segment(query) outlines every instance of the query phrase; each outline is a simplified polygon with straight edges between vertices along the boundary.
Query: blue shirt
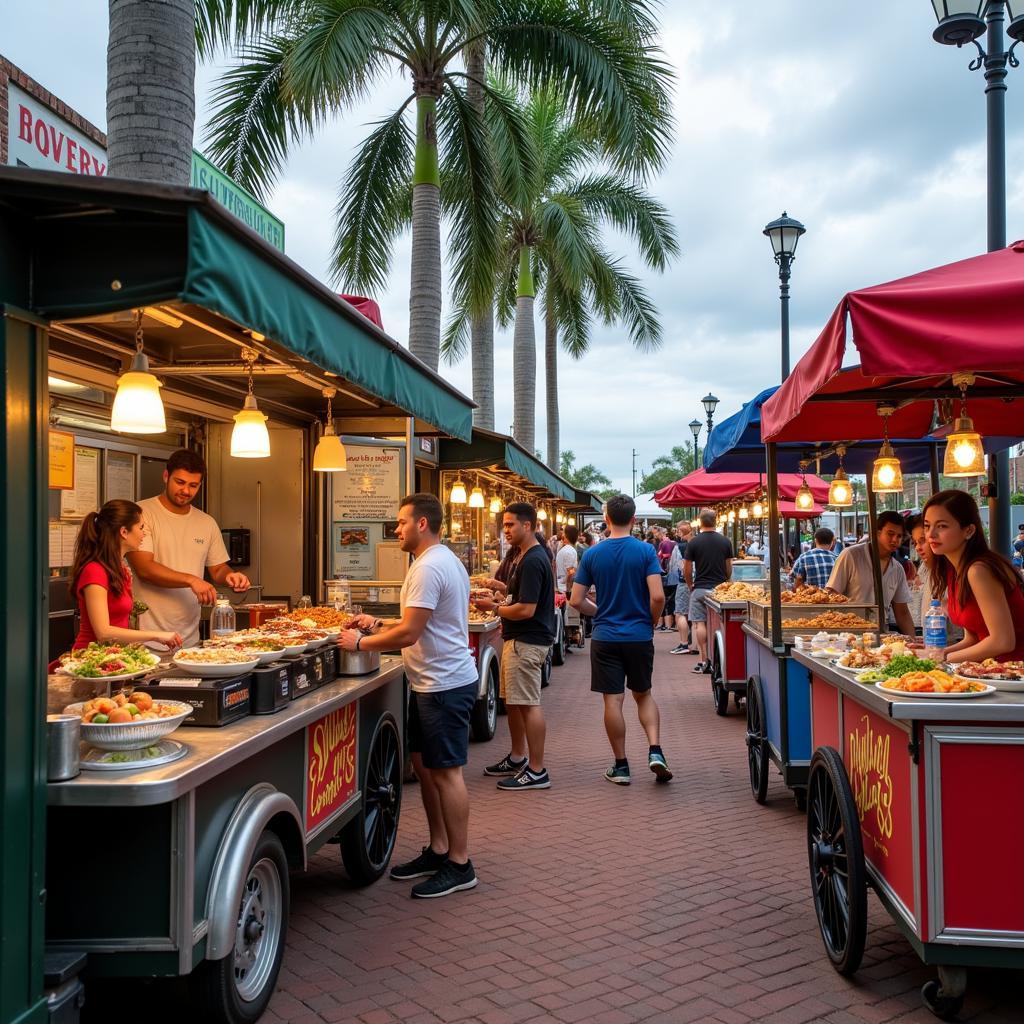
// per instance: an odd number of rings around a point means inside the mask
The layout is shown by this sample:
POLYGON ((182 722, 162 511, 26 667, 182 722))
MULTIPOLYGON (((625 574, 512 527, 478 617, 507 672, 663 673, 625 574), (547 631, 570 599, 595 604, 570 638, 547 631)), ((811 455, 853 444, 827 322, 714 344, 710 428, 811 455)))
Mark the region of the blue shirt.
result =
POLYGON ((650 545, 631 537, 607 539, 586 551, 576 572, 574 584, 596 587, 598 612, 594 620, 593 638, 599 641, 626 642, 653 641, 653 626, 647 577, 654 576, 661 577, 661 569, 656 553, 650 545))
POLYGON ((821 588, 826 586, 836 561, 836 555, 830 551, 819 548, 813 548, 798 557, 794 563, 791 575, 804 577, 806 585, 821 588))

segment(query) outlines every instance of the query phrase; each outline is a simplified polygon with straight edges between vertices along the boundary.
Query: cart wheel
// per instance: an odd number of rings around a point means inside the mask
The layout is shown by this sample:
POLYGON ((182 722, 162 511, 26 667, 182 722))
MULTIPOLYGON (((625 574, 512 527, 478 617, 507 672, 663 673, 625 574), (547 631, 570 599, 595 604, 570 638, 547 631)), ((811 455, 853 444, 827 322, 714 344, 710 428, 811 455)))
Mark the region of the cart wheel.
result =
POLYGON ((858 814, 841 756, 833 747, 821 747, 812 758, 808 787, 807 839, 810 872, 815 909, 821 933, 829 958, 837 971, 846 977, 855 973, 861 962, 865 946, 867 914, 866 874, 858 814))
POLYGON ((471 716, 471 730, 472 738, 478 742, 486 742, 492 739, 496 730, 497 720, 498 691, 499 690, 496 663, 492 661, 488 668, 488 678, 485 696, 475 703, 471 716))
POLYGON ((556 637, 552 649, 552 661, 555 666, 560 666, 564 664, 566 659, 567 647, 564 612, 562 609, 556 609, 556 637))
POLYGON ((750 677, 747 686, 746 712, 747 718, 746 743, 748 752, 748 767, 751 787, 755 801, 761 804, 766 803, 768 783, 769 760, 765 724, 764 707, 760 683, 756 677, 750 677))
POLYGON ((362 787, 362 799, 359 812, 341 831, 340 840, 342 859, 349 877, 358 885, 366 885, 378 879, 384 872, 390 860, 396 840, 401 803, 402 781, 402 765, 398 730, 394 720, 389 714, 379 720, 368 753, 362 787))
POLYGON ((939 978, 928 982, 922 987, 921 995, 925 1006, 934 1014, 942 1020, 955 1020, 964 1004, 966 991, 966 971, 962 968, 940 966, 938 970, 939 978))
POLYGON ((553 656, 552 651, 553 648, 549 648, 541 670, 541 689, 545 688, 549 686, 551 681, 552 673, 553 656))
POLYGON ((249 1024, 261 1018, 273 993, 284 953, 290 898, 287 857, 278 835, 270 831, 263 831, 251 859, 239 909, 234 950, 220 960, 206 962, 194 974, 194 992, 202 1010, 198 1019, 220 1021, 226 1024, 249 1024))
POLYGON ((717 636, 712 653, 710 679, 712 692, 716 713, 720 716, 724 716, 728 713, 729 693, 724 684, 723 675, 723 662, 717 636))

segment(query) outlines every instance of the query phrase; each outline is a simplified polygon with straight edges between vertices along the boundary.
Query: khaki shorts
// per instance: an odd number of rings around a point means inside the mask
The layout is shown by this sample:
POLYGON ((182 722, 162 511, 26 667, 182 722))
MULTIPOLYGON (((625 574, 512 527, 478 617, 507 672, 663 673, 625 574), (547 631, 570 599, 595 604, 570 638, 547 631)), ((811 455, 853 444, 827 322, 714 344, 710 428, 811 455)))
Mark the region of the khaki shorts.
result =
POLYGON ((503 643, 500 679, 500 695, 507 705, 540 705, 542 668, 550 648, 517 640, 508 640, 503 643))

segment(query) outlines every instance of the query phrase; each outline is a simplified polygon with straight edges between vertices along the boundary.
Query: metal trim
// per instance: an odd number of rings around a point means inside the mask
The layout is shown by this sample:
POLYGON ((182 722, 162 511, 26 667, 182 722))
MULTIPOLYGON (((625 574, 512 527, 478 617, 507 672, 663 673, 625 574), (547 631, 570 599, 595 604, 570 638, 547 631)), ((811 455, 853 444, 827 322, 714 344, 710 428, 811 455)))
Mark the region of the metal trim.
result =
POLYGON ((171 906, 170 910, 171 936, 179 951, 179 970, 184 974, 190 973, 192 963, 192 946, 185 940, 194 930, 193 900, 195 876, 195 791, 190 791, 174 803, 172 826, 172 855, 174 866, 171 878, 171 906))
POLYGON ((997 930, 967 929, 950 928, 945 930, 930 941, 938 945, 996 946, 1024 949, 1024 932, 1013 932, 997 930))
POLYGON ((352 806, 362 799, 363 791, 361 788, 356 790, 344 804, 329 818, 322 822, 311 832, 304 832, 304 841, 307 846, 332 827, 337 828, 337 821, 352 806))
MULTIPOLYGON (((920 813, 919 791, 921 770, 920 759, 909 758, 911 789, 911 812, 912 818, 911 829, 913 867, 913 885, 915 906, 917 910, 918 923, 915 930, 920 937, 921 925, 925 918, 922 896, 920 813)), ((929 902, 928 917, 931 921, 931 903, 929 902)), ((912 722, 911 743, 915 741, 912 722)))
POLYGON ((497 655, 493 647, 489 644, 483 646, 480 656, 480 660, 478 694, 478 699, 482 699, 486 698, 490 665, 497 660, 497 655))
POLYGON ((892 888, 888 882, 875 866, 865 858, 865 866, 875 888, 883 893, 895 911, 902 917, 905 924, 917 935, 918 929, 918 924, 914 915, 892 888))
POLYGON ((173 942, 167 938, 152 937, 126 938, 111 938, 101 939, 79 938, 72 940, 46 940, 47 948, 104 953, 127 952, 175 952, 176 948, 173 942))

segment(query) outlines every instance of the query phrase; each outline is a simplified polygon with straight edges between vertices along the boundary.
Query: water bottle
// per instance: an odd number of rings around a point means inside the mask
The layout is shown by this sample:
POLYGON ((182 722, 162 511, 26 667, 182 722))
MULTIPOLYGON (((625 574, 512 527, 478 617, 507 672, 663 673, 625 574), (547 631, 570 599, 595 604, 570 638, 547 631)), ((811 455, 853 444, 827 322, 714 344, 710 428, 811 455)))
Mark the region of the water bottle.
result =
POLYGON ((938 663, 943 660, 943 653, 947 643, 947 629, 946 616, 941 609, 941 605, 939 599, 932 599, 929 609, 923 619, 923 629, 925 648, 925 657, 938 663))
POLYGON ((350 583, 347 577, 339 575, 331 584, 332 598, 334 609, 340 612, 348 612, 352 606, 351 588, 350 583))
POLYGON ((223 637, 234 633, 236 628, 236 618, 234 610, 228 598, 218 598, 211 614, 210 625, 210 632, 213 637, 223 637))

